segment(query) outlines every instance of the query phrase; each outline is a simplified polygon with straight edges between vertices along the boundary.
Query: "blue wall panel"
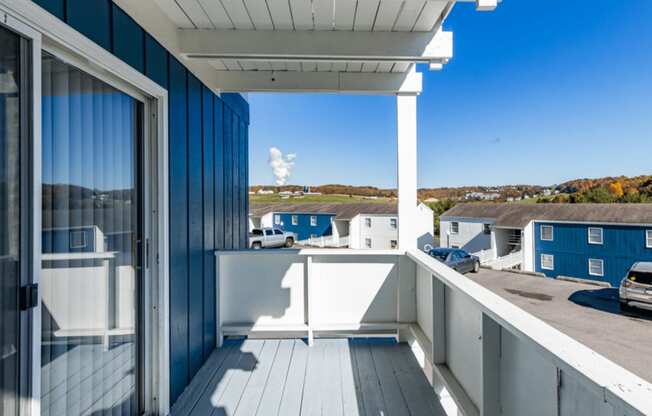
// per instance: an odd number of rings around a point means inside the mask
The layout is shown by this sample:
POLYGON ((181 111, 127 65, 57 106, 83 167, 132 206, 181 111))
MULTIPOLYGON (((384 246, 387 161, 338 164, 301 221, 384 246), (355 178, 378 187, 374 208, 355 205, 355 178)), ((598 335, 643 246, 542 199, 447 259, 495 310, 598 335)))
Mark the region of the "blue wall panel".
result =
POLYGON ((223 111, 223 127, 224 149, 223 169, 224 173, 224 249, 234 249, 233 240, 233 180, 233 166, 234 162, 231 157, 232 156, 233 142, 232 125, 233 113, 229 107, 224 104, 223 111))
POLYGON ((170 114, 175 115, 169 119, 169 175, 170 191, 169 200, 171 217, 170 226, 170 357, 171 362, 170 373, 170 391, 171 403, 177 399, 187 384, 189 378, 188 325, 188 214, 187 132, 187 70, 175 59, 170 57, 169 68, 169 102, 170 114))
POLYGON ((633 264, 638 261, 652 261, 652 249, 646 248, 645 227, 636 226, 612 225, 564 224, 558 223, 535 223, 535 271, 541 272, 550 277, 565 276, 605 281, 616 287, 633 264), (588 227, 597 227, 603 229, 603 245, 588 244, 588 227), (604 277, 590 275, 588 269, 589 259, 601 259, 604 263, 604 277), (554 241, 541 241, 541 224, 554 226, 554 241), (541 254, 550 254, 554 256, 554 270, 545 270, 541 268, 541 254))
POLYGON ((144 72, 146 76, 154 81, 164 88, 168 89, 168 55, 166 50, 153 38, 149 34, 145 34, 145 68, 144 72))
MULTIPOLYGON (((228 93, 218 97, 187 71, 183 64, 170 55, 156 40, 110 0, 35 0, 35 2, 166 89, 169 94, 169 189, 170 233, 170 395, 173 404, 215 346, 215 277, 213 249, 238 249, 246 246, 248 207, 248 140, 249 106, 240 94, 228 93)), ((44 123, 49 114, 44 113, 44 123)))
POLYGON ((309 239, 313 235, 319 237, 332 235, 332 225, 331 220, 336 216, 333 214, 287 213, 274 213, 274 216, 280 216, 281 225, 276 225, 276 218, 273 216, 273 222, 275 226, 281 228, 286 231, 297 233, 299 240, 309 239), (310 222, 310 216, 316 216, 317 224, 316 226, 312 226, 310 222), (296 216, 298 221, 297 225, 292 225, 292 216, 296 216))
POLYGON ((117 6, 113 5, 112 33, 113 35, 113 53, 122 60, 130 65, 142 73, 145 69, 145 54, 143 53, 144 47, 144 32, 134 20, 117 6))
POLYGON ((62 20, 65 20, 65 5, 64 0, 34 0, 36 4, 37 4, 55 16, 62 20))
POLYGON ((224 144, 223 101, 217 97, 214 97, 214 125, 215 165, 215 224, 216 248, 221 249, 225 249, 224 226, 225 219, 224 208, 224 202, 225 198, 224 187, 224 144))
POLYGON ((202 87, 202 124, 203 128, 202 149, 203 161, 202 165, 203 173, 203 271, 204 280, 203 285, 203 359, 207 358, 216 346, 215 293, 215 258, 214 254, 215 246, 215 210, 214 206, 215 182, 214 135, 214 123, 213 94, 208 88, 202 87))
POLYGON ((99 45, 110 51, 111 51, 111 2, 108 0, 66 0, 66 16, 68 24, 80 32, 99 45))

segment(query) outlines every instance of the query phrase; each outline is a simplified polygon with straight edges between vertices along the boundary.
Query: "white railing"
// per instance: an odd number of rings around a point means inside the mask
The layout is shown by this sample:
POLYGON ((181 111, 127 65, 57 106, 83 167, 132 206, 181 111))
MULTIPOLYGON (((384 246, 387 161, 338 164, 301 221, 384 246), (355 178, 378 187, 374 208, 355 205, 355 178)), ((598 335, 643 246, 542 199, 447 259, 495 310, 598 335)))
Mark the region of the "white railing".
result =
POLYGON ((509 253, 508 255, 496 258, 483 264, 495 270, 511 269, 523 263, 523 252, 519 250, 515 252, 509 253))
POLYGON ((652 414, 652 385, 606 359, 593 351, 420 251, 373 250, 305 249, 225 252, 217 252, 218 290, 218 334, 223 335, 307 336, 311 344, 313 337, 331 334, 389 334, 409 343, 444 405, 448 401, 465 416, 486 415, 616 415, 623 416, 652 414))
POLYGON ((329 247, 336 248, 348 247, 349 243, 349 236, 340 237, 330 236, 321 236, 319 237, 312 237, 308 239, 297 241, 297 244, 304 246, 307 246, 323 248, 329 247))
POLYGON ((417 264, 417 325, 412 327, 412 343, 424 351, 425 367, 432 371, 433 384, 438 391, 448 391, 466 416, 479 415, 652 415, 652 385, 490 291, 421 252, 411 251, 406 254, 417 264))
POLYGON ((493 249, 488 249, 486 250, 482 250, 471 254, 478 257, 482 265, 485 265, 494 260, 495 253, 493 249))

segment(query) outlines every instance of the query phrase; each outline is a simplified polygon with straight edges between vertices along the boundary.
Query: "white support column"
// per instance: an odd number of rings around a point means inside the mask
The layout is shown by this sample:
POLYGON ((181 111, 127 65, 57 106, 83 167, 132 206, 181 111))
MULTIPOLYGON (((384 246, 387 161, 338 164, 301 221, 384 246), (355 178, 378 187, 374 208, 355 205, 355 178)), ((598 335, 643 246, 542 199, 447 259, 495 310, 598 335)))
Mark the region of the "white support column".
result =
POLYGON ((415 222, 417 215, 417 94, 397 95, 397 105, 398 177, 398 241, 400 250, 417 249, 417 230, 415 222))
POLYGON ((314 337, 312 323, 312 286, 313 260, 313 256, 307 256, 305 265, 306 279, 306 288, 304 289, 306 294, 307 310, 307 320, 306 318, 308 329, 308 344, 311 348, 314 344, 314 337))

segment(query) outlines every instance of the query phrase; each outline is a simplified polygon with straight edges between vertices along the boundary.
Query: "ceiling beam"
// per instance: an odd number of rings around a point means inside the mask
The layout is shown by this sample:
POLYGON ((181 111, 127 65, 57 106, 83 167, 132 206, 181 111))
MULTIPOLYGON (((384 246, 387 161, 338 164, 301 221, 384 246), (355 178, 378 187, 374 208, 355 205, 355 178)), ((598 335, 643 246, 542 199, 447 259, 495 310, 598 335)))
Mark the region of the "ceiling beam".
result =
POLYGON ((404 73, 368 73, 334 72, 246 71, 216 71, 211 87, 224 92, 316 92, 339 93, 390 94, 419 94, 422 89, 422 74, 416 72, 413 66, 410 70, 404 73))
POLYGON ((178 37, 181 54, 189 59, 285 60, 320 61, 326 60, 357 61, 425 62, 445 62, 453 57, 453 33, 444 31, 433 32, 362 32, 340 31, 262 31, 240 30, 178 30, 178 37))

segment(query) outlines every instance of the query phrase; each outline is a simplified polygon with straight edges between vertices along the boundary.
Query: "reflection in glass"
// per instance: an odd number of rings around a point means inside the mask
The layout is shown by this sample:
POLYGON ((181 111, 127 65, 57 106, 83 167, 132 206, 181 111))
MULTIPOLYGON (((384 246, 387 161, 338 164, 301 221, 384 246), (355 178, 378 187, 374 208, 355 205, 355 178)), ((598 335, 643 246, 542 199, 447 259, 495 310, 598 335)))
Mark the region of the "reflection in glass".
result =
POLYGON ((17 415, 18 363, 19 318, 18 313, 18 288, 20 281, 20 126, 19 67, 20 40, 18 36, 0 27, 0 416, 17 415))
POLYGON ((43 415, 82 415, 109 411, 113 414, 136 414, 136 314, 137 260, 135 254, 138 229, 136 144, 139 136, 139 105, 134 99, 99 80, 47 54, 43 58, 42 144, 43 160, 43 191, 42 232, 43 268, 41 279, 42 307, 42 334, 41 407, 43 415))

